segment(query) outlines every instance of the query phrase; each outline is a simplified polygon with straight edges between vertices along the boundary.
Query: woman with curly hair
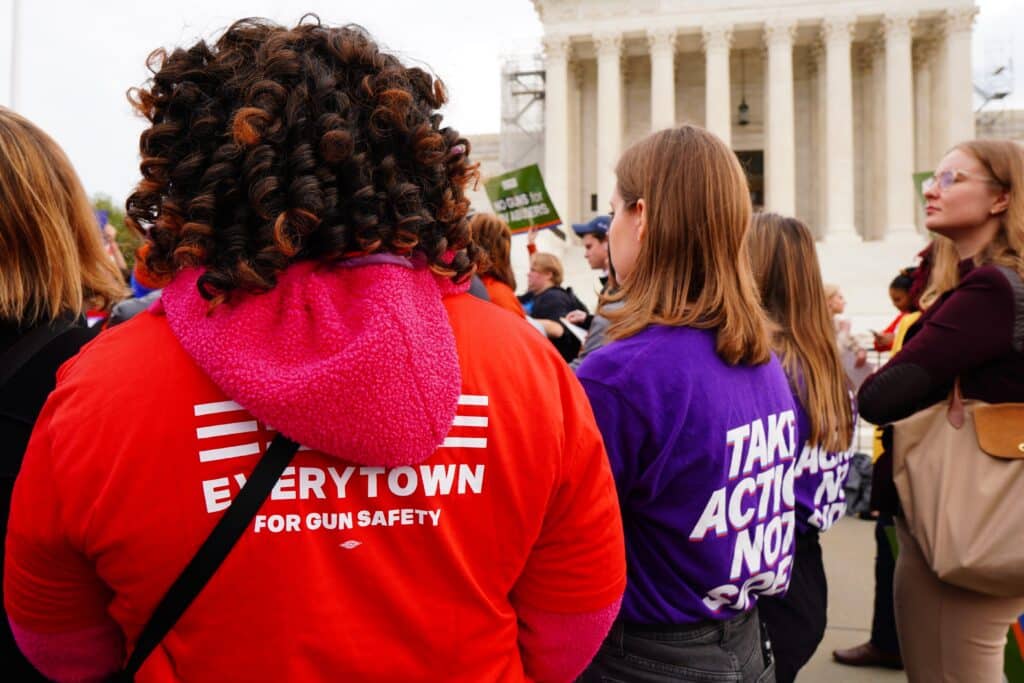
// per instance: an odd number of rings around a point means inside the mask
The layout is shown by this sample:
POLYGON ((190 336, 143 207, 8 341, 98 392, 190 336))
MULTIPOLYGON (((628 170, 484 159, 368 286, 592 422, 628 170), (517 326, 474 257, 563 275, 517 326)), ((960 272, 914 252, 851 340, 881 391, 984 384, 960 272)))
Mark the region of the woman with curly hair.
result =
MULTIPOLYGON (((34 423, 49 393, 53 390, 58 368, 99 332, 99 327, 87 328, 84 313, 87 308, 106 310, 127 293, 119 272, 107 257, 91 207, 75 171, 59 146, 35 125, 10 110, 0 107, 0 452, 3 464, 0 479, 0 534, 5 534, 12 490, 34 423)), ((0 661, 9 680, 26 681, 46 680, 21 656, 4 617, 0 626, 0 661)))
POLYGON ((470 219, 469 223, 472 240, 483 252, 484 256, 477 271, 486 288, 489 297, 492 302, 524 318, 525 313, 515 294, 516 283, 510 260, 511 244, 511 232, 509 226, 494 214, 477 213, 470 219))
POLYGON ((66 368, 41 417, 13 501, 5 597, 18 644, 43 672, 58 680, 95 680, 124 668, 139 681, 234 680, 568 681, 588 662, 616 613, 625 582, 621 524, 601 440, 581 389, 553 349, 532 330, 465 292, 480 254, 470 240, 464 184, 475 174, 467 141, 441 123, 442 83, 384 52, 358 27, 332 28, 306 21, 291 29, 243 19, 215 42, 153 55, 153 80, 133 98, 151 124, 141 136, 142 180, 127 202, 130 219, 146 236, 140 255, 147 281, 165 287, 160 305, 111 330, 66 368), (166 609, 160 596, 191 580, 184 568, 218 522, 251 501, 249 483, 268 481, 266 502, 238 525, 239 540, 185 611, 166 609), (282 436, 293 441, 289 457, 259 456, 282 436), (134 405, 134 420, 114 418, 113 406, 134 405), (281 469, 268 478, 263 466, 272 459, 281 469), (110 378, 105 369, 116 363, 123 377, 110 378))

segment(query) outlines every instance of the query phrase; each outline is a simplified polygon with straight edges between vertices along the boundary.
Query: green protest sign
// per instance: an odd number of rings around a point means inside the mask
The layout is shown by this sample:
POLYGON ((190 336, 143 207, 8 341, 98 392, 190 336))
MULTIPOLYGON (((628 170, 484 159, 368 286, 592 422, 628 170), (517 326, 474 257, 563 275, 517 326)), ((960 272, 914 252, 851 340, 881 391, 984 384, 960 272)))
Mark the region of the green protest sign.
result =
MULTIPOLYGON (((550 228, 562 222, 547 192, 539 167, 534 164, 487 179, 485 183, 486 193, 498 217, 508 223, 513 234, 526 232, 533 228, 550 228)), ((565 237, 561 231, 555 230, 561 236, 565 237)))
POLYGON ((922 172, 913 173, 913 180, 915 189, 919 200, 923 206, 928 202, 924 196, 922 185, 923 182, 933 176, 933 171, 924 171, 922 172))

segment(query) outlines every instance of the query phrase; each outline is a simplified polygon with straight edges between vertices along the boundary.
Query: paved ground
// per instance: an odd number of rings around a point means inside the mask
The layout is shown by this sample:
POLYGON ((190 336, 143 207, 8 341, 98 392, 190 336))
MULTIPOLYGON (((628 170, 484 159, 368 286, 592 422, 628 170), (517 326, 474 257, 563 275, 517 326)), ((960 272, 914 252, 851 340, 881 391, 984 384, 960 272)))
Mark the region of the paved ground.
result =
POLYGON ((869 637, 874 585, 873 574, 874 552, 873 522, 846 517, 821 537, 825 564, 829 585, 829 604, 828 625, 825 636, 814 657, 801 672, 797 679, 798 683, 894 683, 907 681, 903 672, 872 668, 865 669, 842 666, 834 662, 831 654, 834 649, 855 645, 866 641, 869 637))

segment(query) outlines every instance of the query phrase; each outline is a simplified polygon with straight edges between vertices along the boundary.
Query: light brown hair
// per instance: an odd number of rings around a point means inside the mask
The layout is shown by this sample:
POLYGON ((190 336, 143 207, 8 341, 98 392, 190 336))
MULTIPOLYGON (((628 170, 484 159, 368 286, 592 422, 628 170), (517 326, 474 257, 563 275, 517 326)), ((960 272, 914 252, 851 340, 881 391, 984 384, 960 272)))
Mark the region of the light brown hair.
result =
POLYGON ((955 288, 959 282, 959 256, 954 243, 950 239, 934 233, 931 257, 931 267, 926 287, 919 299, 918 305, 921 310, 925 310, 934 304, 942 294, 955 288))
POLYGON ((515 291, 516 286, 515 279, 510 260, 511 244, 511 231, 507 223, 493 214, 483 213, 476 213, 470 220, 469 225, 471 240, 485 252, 476 271, 481 275, 490 275, 515 291))
POLYGON ((536 252, 531 258, 531 268, 541 272, 545 272, 551 275, 553 285, 557 287, 561 285, 564 276, 563 267, 560 260, 552 254, 541 252, 536 252))
POLYGON ((845 451, 850 445, 854 434, 850 388, 839 354, 831 315, 828 309, 826 288, 823 284, 813 236, 802 221, 772 213, 759 213, 754 215, 749 242, 750 259, 764 308, 772 324, 772 345, 780 359, 793 388, 810 421, 810 443, 823 446, 830 451, 845 451))
POLYGON ((104 251, 99 226, 85 192, 72 166, 61 148, 45 133, 26 119, 0 106, 0 318, 24 326, 55 319, 64 314, 80 315, 87 299, 92 306, 106 309, 127 293, 120 273, 104 251))
POLYGON ((1006 139, 978 139, 961 143, 955 148, 974 156, 1009 196, 1008 208, 1001 218, 1001 227, 995 237, 977 257, 978 264, 992 263, 1013 268, 1024 278, 1024 149, 1016 142, 1006 139))
POLYGON ((622 308, 603 312, 612 322, 607 336, 618 340, 635 334, 652 324, 717 329, 717 354, 728 363, 767 363, 771 354, 765 315, 761 309, 745 249, 752 209, 746 178, 735 155, 719 138, 699 127, 687 125, 654 133, 630 147, 622 156, 616 167, 618 190, 627 207, 633 208, 642 197, 646 207, 646 236, 641 245, 634 270, 617 292, 605 298, 603 302, 624 301, 622 308))

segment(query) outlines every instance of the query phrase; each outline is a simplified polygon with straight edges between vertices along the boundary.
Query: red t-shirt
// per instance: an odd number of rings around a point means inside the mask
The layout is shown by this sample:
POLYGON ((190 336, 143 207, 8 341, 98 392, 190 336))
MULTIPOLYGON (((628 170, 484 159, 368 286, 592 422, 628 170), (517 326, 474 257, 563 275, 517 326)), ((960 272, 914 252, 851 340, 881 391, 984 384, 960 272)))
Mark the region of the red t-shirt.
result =
MULTIPOLYGON (((625 585, 625 562, 617 499, 601 439, 582 388, 547 342, 505 312, 464 294, 446 299, 462 369, 462 395, 453 428, 444 444, 423 464, 389 470, 359 466, 313 451, 300 451, 257 516, 214 577, 140 671, 136 681, 223 680, 523 681, 525 677, 517 643, 516 604, 568 614, 599 610, 617 601, 625 585)), ((147 313, 106 332, 60 370, 59 383, 39 418, 13 497, 5 578, 6 608, 17 626, 38 633, 67 633, 101 625, 112 617, 132 644, 159 599, 208 534, 270 438, 270 431, 220 392, 184 352, 162 316, 147 313)), ((381 429, 402 429, 383 418, 381 429)))
POLYGON ((514 292, 509 286, 489 275, 484 275, 480 277, 484 284, 490 298, 491 302, 525 319, 525 312, 514 292))

